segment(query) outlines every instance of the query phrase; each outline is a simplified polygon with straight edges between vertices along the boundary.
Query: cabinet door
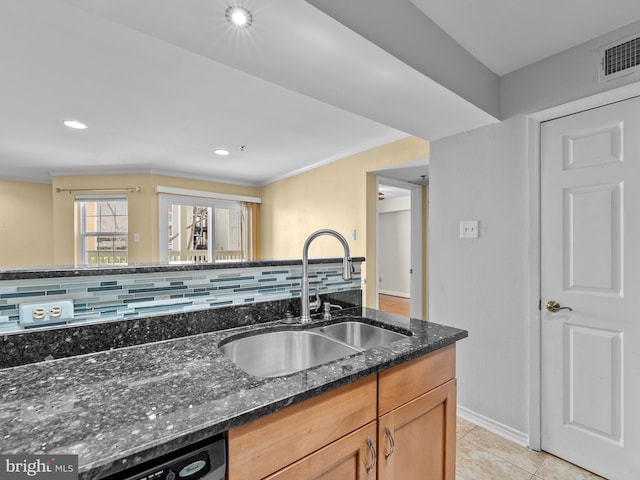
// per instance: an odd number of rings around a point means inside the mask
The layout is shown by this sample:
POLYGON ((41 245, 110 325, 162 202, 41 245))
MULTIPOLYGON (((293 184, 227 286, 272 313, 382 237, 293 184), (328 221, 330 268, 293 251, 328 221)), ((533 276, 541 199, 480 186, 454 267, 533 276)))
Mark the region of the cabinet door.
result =
POLYGON ((378 423, 378 480, 455 480, 455 454, 456 406, 456 383, 454 379, 428 392, 380 417, 378 423))
POLYGON ((270 476, 265 480, 376 480, 376 470, 375 466, 376 456, 374 445, 376 440, 376 421, 371 423, 340 439, 276 473, 270 476))

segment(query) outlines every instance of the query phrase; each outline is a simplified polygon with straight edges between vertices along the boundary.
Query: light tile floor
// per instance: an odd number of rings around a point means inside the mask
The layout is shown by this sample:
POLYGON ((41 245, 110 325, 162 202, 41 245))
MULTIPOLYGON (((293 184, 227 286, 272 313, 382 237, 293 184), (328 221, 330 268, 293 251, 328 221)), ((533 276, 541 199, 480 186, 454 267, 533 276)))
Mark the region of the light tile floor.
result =
POLYGON ((601 479, 603 478, 544 452, 536 452, 520 446, 458 417, 457 422, 457 447, 456 480, 588 480, 601 479))

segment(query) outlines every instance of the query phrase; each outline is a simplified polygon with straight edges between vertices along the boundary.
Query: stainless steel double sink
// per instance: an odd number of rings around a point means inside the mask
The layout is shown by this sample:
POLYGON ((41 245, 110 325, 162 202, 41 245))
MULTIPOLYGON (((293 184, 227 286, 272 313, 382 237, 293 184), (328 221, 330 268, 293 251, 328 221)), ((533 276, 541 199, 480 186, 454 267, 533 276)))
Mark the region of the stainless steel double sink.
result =
POLYGON ((386 345, 410 336, 410 332, 404 334, 358 320, 357 318, 347 317, 345 321, 303 330, 294 328, 255 334, 247 337, 222 341, 219 348, 223 354, 245 372, 258 377, 276 377, 290 374, 355 354, 368 349, 386 345))

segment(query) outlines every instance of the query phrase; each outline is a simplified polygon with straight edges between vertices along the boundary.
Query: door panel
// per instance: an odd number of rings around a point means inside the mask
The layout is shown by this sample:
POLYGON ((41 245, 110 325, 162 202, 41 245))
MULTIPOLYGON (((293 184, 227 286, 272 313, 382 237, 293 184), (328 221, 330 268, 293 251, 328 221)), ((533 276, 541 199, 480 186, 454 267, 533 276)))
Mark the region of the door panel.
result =
POLYGON ((563 423, 615 442, 621 442, 622 423, 622 385, 620 372, 622 372, 622 333, 604 330, 565 323, 564 328, 565 373, 564 412, 563 423))
POLYGON ((622 161, 622 123, 617 123, 610 126, 606 126, 589 131, 578 130, 575 134, 568 134, 564 136, 564 147, 563 156, 565 169, 572 169, 599 166, 622 161))
POLYGON ((621 198, 622 184, 615 185, 598 185, 580 188, 568 188, 564 190, 565 234, 564 238, 565 264, 564 278, 565 282, 565 290, 606 293, 620 295, 622 286, 621 249, 621 198))
POLYGON ((640 358, 640 99, 636 98, 543 123, 541 129, 541 280, 542 448, 610 479, 627 480, 640 478, 640 358), (567 308, 552 313, 544 307, 550 299, 567 308))

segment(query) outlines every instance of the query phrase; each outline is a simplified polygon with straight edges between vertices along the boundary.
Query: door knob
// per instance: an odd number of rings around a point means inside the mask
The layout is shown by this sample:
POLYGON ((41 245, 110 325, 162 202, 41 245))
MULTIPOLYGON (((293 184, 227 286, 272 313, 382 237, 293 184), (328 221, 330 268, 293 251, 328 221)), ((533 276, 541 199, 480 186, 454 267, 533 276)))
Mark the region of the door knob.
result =
POLYGON ((561 310, 566 309, 570 311, 574 311, 573 310, 572 308, 567 306, 563 307, 556 301, 554 300, 548 300, 546 304, 546 309, 550 312, 555 313, 561 310))

